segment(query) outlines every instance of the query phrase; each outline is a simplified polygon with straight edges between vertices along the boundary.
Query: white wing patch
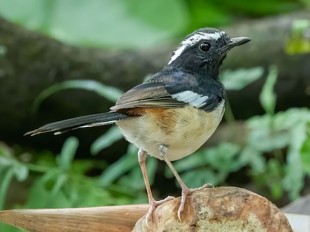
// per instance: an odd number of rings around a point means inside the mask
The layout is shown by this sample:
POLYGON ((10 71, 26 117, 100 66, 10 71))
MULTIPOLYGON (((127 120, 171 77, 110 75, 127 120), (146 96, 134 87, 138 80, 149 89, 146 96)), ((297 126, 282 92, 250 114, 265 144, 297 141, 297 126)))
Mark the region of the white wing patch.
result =
POLYGON ((226 32, 221 31, 219 32, 211 33, 207 33, 199 32, 195 34, 194 34, 183 41, 179 47, 174 51, 172 56, 168 64, 169 64, 178 58, 186 48, 195 44, 201 40, 205 40, 212 39, 216 40, 222 37, 225 33, 226 32))
POLYGON ((196 93, 189 90, 187 90, 182 92, 170 95, 173 96, 171 97, 179 101, 185 102, 195 107, 200 107, 204 105, 206 100, 210 97, 206 96, 204 96, 196 93))

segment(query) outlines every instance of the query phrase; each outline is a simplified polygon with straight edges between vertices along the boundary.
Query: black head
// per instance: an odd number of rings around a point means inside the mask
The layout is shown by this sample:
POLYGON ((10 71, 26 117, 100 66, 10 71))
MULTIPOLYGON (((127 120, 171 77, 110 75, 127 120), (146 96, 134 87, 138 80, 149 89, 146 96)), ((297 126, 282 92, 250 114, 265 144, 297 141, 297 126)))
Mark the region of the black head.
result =
POLYGON ((241 37, 231 38, 223 31, 217 29, 211 28, 204 28, 196 31, 186 37, 179 46, 174 52, 167 66, 174 68, 179 68, 188 71, 192 72, 196 72, 216 78, 218 76, 219 68, 227 54, 230 49, 236 46, 241 45, 250 41, 250 39, 246 37, 241 37))

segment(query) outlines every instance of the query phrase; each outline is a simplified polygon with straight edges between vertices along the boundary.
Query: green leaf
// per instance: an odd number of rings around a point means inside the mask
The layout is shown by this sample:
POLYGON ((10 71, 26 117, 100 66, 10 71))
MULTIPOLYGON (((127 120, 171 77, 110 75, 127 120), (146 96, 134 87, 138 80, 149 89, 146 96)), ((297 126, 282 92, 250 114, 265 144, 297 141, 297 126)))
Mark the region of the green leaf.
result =
POLYGON ((40 105, 45 99, 58 92, 63 90, 74 89, 79 89, 86 90, 94 92, 110 101, 114 102, 122 95, 122 91, 116 88, 102 84, 102 83, 92 80, 71 80, 55 84, 46 89, 41 92, 35 100, 33 106, 33 111, 36 112, 40 105))
POLYGON ((269 73, 266 80, 259 98, 262 106, 267 114, 273 115, 275 110, 276 99, 276 95, 274 91, 274 86, 276 82, 278 73, 277 69, 275 66, 271 66, 269 70, 269 73))
POLYGON ((283 187, 281 181, 283 177, 283 170, 284 168, 282 164, 276 159, 270 159, 267 165, 267 170, 265 171, 266 177, 267 186, 270 188, 273 199, 279 199, 282 197, 283 193, 283 187))
POLYGON ((5 144, 0 142, 0 172, 2 168, 6 169, 8 167, 14 166, 16 163, 16 158, 14 157, 12 149, 11 149, 6 145, 5 144))
POLYGON ((218 177, 218 174, 215 172, 211 170, 204 168, 200 168, 200 169, 187 172, 181 175, 184 182, 192 188, 194 188, 202 186, 205 184, 209 184, 216 185, 220 183, 221 182, 218 177))
POLYGON ((0 143, 0 158, 1 156, 8 157, 12 156, 13 152, 12 149, 5 144, 1 142, 0 143))
POLYGON ((29 192, 25 208, 61 208, 72 207, 72 204, 64 194, 62 191, 52 192, 52 189, 49 189, 46 184, 46 177, 44 176, 35 181, 31 186, 31 188, 29 192))
POLYGON ((254 173, 261 173, 265 170, 266 166, 266 162, 263 156, 262 152, 258 151, 258 150, 253 148, 253 147, 249 145, 244 147, 239 157, 240 161, 241 162, 250 166, 251 168, 251 172, 254 173))
POLYGON ((14 167, 14 174, 17 180, 19 181, 23 181, 27 179, 29 172, 28 168, 27 166, 22 164, 23 163, 16 163, 16 165, 14 167))
POLYGON ((116 183, 118 184, 116 185, 126 186, 129 192, 134 192, 146 189, 145 188, 144 181, 143 181, 140 169, 139 168, 137 164, 136 166, 129 171, 129 173, 122 176, 119 179, 116 183))
POLYGON ((67 183, 68 179, 68 175, 64 174, 59 174, 61 175, 58 175, 55 183, 53 187, 51 192, 54 194, 56 194, 61 191, 61 189, 64 185, 65 184, 67 183))
MULTIPOLYGON (((229 173, 233 172, 239 169, 246 164, 237 157, 240 151, 240 146, 235 144, 229 143, 223 143, 217 146, 207 149, 200 150, 200 151, 193 154, 187 158, 174 162, 174 166, 179 173, 181 173, 182 179, 183 177, 194 186, 198 186, 207 183, 216 184, 223 183, 226 179, 229 173)), ((173 176, 168 166, 165 171, 165 175, 170 178, 173 176)))
POLYGON ((38 181, 42 182, 42 184, 43 184, 50 187, 50 183, 54 183, 57 179, 59 175, 63 173, 59 168, 52 168, 46 172, 38 181))
POLYGON ((122 157, 112 164, 103 172, 99 178, 99 181, 102 186, 106 186, 106 185, 110 184, 122 175, 138 165, 137 156, 137 148, 130 144, 126 155, 122 156, 122 157))
POLYGON ((72 173, 79 175, 83 175, 89 171, 90 170, 97 169, 102 170, 108 165, 106 161, 104 160, 93 160, 79 159, 75 159, 71 166, 70 171, 71 169, 72 173))
POLYGON ((16 161, 14 158, 9 156, 3 155, 0 154, 0 170, 1 168, 5 168, 5 167, 14 165, 16 161))
POLYGON ((240 147, 238 145, 229 143, 223 143, 218 146, 206 149, 201 150, 184 159, 175 162, 174 165, 176 169, 180 172, 202 167, 209 164, 212 168, 226 170, 232 170, 241 164, 239 162, 235 157, 238 153, 240 151, 240 147))
POLYGON ((242 164, 239 159, 236 159, 236 158, 240 151, 240 147, 238 145, 230 143, 223 143, 218 146, 212 150, 210 148, 210 154, 205 157, 207 158, 209 165, 210 165, 218 171, 226 174, 232 171, 234 171, 240 168, 242 164))
MULTIPOLYGON (((192 170, 196 168, 199 168, 208 164, 208 159, 206 159, 206 156, 211 155, 213 147, 209 149, 199 151, 194 153, 191 155, 180 160, 174 162, 173 164, 177 171, 180 172, 185 172, 189 170, 192 170)), ((165 172, 165 176, 169 178, 173 177, 173 175, 169 168, 167 167, 165 172)))
POLYGON ((301 158, 304 171, 309 175, 310 175, 310 135, 309 132, 306 140, 302 146, 301 149, 301 158))
POLYGON ((310 121, 310 113, 309 109, 301 108, 292 108, 283 112, 278 112, 274 115, 255 116, 247 120, 247 126, 249 129, 248 139, 247 143, 254 149, 259 151, 270 152, 277 149, 283 149, 289 146, 291 142, 292 132, 295 128, 297 124, 301 123, 305 124, 310 121))
MULTIPOLYGON (((148 160, 148 161, 146 165, 147 166, 148 176, 150 184, 151 185, 152 185, 155 179, 156 169, 157 171, 158 160, 152 157, 148 160)), ((142 175, 141 172, 140 167, 137 167, 137 170, 138 168, 140 175, 139 173, 140 177, 142 175)))
POLYGON ((283 112, 279 112, 275 115, 274 119, 273 128, 275 130, 284 131, 288 130, 290 131, 294 129, 296 124, 302 123, 306 123, 310 121, 310 113, 309 109, 303 108, 291 108, 283 112))
POLYGON ((71 165, 73 159, 79 144, 77 138, 73 137, 69 137, 65 142, 62 148, 58 161, 59 166, 63 169, 61 170, 67 171, 70 169, 71 165))
POLYGON ((14 175, 14 169, 12 168, 8 168, 4 171, 3 169, 0 173, 1 174, 0 188, 0 209, 1 211, 4 207, 4 204, 7 192, 8 189, 14 175))
POLYGON ((257 116, 252 118, 247 121, 248 128, 250 128, 247 141, 248 146, 251 146, 251 148, 260 152, 271 152, 277 149, 282 149, 288 145, 290 141, 290 134, 286 130, 290 128, 288 128, 278 127, 279 114, 272 116, 271 115, 257 116))
POLYGON ((289 192, 289 195, 290 199, 295 199, 298 197, 301 190, 303 186, 303 179, 304 177, 300 151, 301 151, 302 146, 306 140, 306 136, 307 134, 306 129, 307 129, 303 123, 298 123, 300 124, 295 125, 295 127, 291 134, 291 141, 290 146, 288 152, 287 159, 286 174, 283 181, 284 188, 289 192))
POLYGON ((239 90, 243 88, 257 80, 262 77, 264 70, 262 67, 253 67, 255 68, 243 69, 238 69, 233 71, 229 70, 223 71, 220 77, 220 78, 223 84, 227 90, 239 90))
MULTIPOLYGON (((292 25, 292 29, 289 37, 286 42, 285 50, 288 54, 292 55, 296 54, 309 53, 310 51, 310 42, 308 37, 307 34, 310 28, 310 20, 304 19, 296 19, 298 20, 293 20, 292 25)), ((308 4, 310 4, 310 1, 308 1, 308 4)))
POLYGON ((123 138, 123 136, 121 132, 116 126, 112 126, 107 132, 95 140, 93 144, 91 146, 91 153, 94 155, 98 153, 100 151, 108 147, 114 143, 115 142, 123 138))
MULTIPOLYGON (((129 172, 129 173, 121 177, 117 184, 122 186, 126 186, 131 189, 129 190, 135 193, 137 191, 146 189, 145 188, 145 184, 142 178, 140 167, 137 160, 136 159, 136 164, 129 172)), ((147 160, 146 164, 146 168, 150 185, 154 182, 155 175, 157 167, 158 160, 152 157, 147 160)))

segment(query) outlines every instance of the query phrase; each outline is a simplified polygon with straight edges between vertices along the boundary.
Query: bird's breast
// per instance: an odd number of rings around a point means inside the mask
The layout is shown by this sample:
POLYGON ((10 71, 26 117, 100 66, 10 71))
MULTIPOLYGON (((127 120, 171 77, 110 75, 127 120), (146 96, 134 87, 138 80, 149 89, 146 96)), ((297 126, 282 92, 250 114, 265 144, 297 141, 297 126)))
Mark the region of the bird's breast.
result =
POLYGON ((116 123, 119 127, 128 141, 134 144, 139 148, 144 150, 151 155, 161 159, 159 152, 159 147, 162 143, 168 146, 168 160, 177 160, 192 153, 202 146, 213 133, 218 126, 222 118, 224 110, 224 100, 213 112, 207 112, 191 106, 187 106, 182 108, 176 108, 170 109, 158 108, 138 109, 135 113, 142 116, 122 121, 116 123))

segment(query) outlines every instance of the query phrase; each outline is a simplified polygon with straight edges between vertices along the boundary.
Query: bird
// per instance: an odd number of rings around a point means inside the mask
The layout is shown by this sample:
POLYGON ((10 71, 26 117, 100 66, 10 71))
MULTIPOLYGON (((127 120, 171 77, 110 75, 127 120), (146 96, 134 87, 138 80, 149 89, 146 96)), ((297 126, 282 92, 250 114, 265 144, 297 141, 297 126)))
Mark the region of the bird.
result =
POLYGON ((149 155, 165 162, 173 173, 182 190, 180 203, 177 214, 180 220, 188 196, 198 189, 191 189, 185 184, 174 167, 171 161, 178 160, 193 153, 203 145, 215 131, 222 119, 225 109, 225 102, 226 98, 225 89, 219 78, 220 67, 229 51, 233 48, 251 41, 248 37, 231 37, 223 30, 208 27, 199 29, 188 35, 184 39, 173 52, 169 61, 161 70, 142 83, 130 89, 121 96, 108 112, 100 113, 73 118, 48 124, 26 133, 25 135, 34 135, 51 132, 57 135, 74 129, 115 124, 119 127, 126 140, 138 147, 138 160, 146 188, 149 204, 149 209, 146 215, 148 221, 152 220, 153 213, 156 207, 174 198, 170 197, 157 201, 153 196, 147 174, 146 165, 146 160, 149 155))

